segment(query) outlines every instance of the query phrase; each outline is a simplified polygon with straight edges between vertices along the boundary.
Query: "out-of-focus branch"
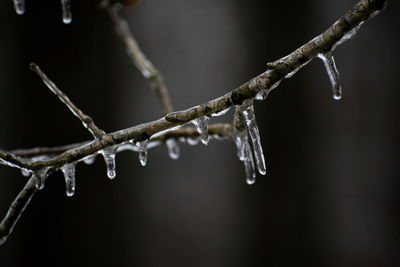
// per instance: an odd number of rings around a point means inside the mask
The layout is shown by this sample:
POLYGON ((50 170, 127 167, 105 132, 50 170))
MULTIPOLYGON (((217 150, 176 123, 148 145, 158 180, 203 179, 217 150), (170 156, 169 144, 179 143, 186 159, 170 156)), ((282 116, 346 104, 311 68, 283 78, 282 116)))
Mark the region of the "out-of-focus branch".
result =
POLYGON ((148 80, 150 84, 157 96, 161 105, 164 115, 173 111, 171 102, 166 85, 165 86, 164 80, 160 72, 155 68, 151 62, 145 55, 140 48, 131 31, 127 22, 119 13, 117 9, 119 5, 113 5, 109 4, 107 0, 104 0, 101 5, 109 15, 115 27, 117 33, 120 38, 124 44, 126 48, 127 54, 131 57, 132 61, 137 67, 141 72, 144 77, 148 80))

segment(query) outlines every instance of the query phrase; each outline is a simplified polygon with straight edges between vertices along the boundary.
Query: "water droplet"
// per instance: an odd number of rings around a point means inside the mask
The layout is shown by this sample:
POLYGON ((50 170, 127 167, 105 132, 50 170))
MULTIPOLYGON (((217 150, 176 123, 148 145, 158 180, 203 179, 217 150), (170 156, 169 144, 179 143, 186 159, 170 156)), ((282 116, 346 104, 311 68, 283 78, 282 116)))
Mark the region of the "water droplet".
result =
POLYGON ((61 167, 61 169, 64 175, 66 188, 66 195, 70 197, 74 195, 75 189, 75 171, 76 163, 71 163, 69 164, 65 164, 65 165, 61 167))
POLYGON ((174 139, 171 138, 166 140, 166 144, 168 149, 169 156, 173 159, 177 159, 179 158, 180 150, 179 146, 175 139, 174 139))

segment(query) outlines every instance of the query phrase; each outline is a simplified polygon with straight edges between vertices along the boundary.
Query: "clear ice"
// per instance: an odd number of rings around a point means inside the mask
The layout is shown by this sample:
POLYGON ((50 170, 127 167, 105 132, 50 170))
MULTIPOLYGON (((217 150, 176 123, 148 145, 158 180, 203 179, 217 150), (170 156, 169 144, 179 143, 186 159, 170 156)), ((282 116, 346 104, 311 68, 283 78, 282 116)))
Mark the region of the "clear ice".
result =
POLYGON ((63 166, 61 169, 64 175, 66 188, 66 195, 70 197, 74 195, 75 189, 75 171, 76 163, 71 163, 63 166))
POLYGON ((260 174, 265 175, 266 173, 266 169, 265 160, 261 143, 259 131, 254 112, 254 108, 252 104, 251 106, 244 110, 243 109, 243 114, 246 121, 247 128, 251 139, 254 152, 254 154, 256 161, 257 168, 260 174))
POLYGON ((245 118, 243 112, 236 107, 234 118, 234 139, 237 149, 237 154, 239 159, 243 162, 245 167, 246 181, 249 184, 254 184, 256 175, 255 169, 254 160, 248 138, 248 134, 247 129, 245 118))
POLYGON ((50 167, 43 167, 45 168, 39 169, 39 170, 34 172, 33 175, 35 178, 36 183, 35 184, 36 188, 40 190, 44 188, 45 183, 45 179, 46 179, 48 175, 47 173, 50 167))
POLYGON ((179 146, 176 140, 172 138, 166 140, 166 144, 168 149, 169 156, 173 159, 178 159, 179 157, 180 151, 179 146))
POLYGON ((147 147, 148 143, 148 139, 141 142, 138 142, 136 143, 138 148, 139 156, 139 160, 142 166, 145 166, 147 163, 147 157, 148 149, 147 147))
POLYGON ((96 154, 92 154, 94 155, 90 155, 84 158, 83 161, 85 164, 90 165, 94 163, 96 158, 96 154))
POLYGON ((30 177, 32 173, 30 170, 23 168, 21 168, 21 172, 24 177, 30 177))
POLYGON ((109 147, 107 148, 102 150, 101 153, 102 154, 106 165, 107 171, 107 175, 110 179, 114 179, 116 176, 116 171, 115 156, 116 158, 115 152, 116 152, 114 147, 109 147))
POLYGON ((206 116, 202 116, 202 117, 196 119, 191 122, 196 126, 197 130, 201 137, 201 142, 206 145, 207 145, 209 141, 208 130, 208 123, 210 119, 210 118, 206 116))
POLYGON ((342 96, 342 91, 340 81, 340 76, 336 66, 334 58, 332 53, 331 52, 323 53, 317 55, 323 62, 330 80, 332 88, 333 96, 334 100, 340 100, 342 96))
POLYGON ((24 14, 25 10, 25 0, 13 0, 15 10, 18 15, 20 15, 24 14))
POLYGON ((71 23, 72 19, 71 6, 71 1, 69 0, 61 0, 62 9, 63 15, 62 14, 63 21, 66 25, 67 24, 71 23))

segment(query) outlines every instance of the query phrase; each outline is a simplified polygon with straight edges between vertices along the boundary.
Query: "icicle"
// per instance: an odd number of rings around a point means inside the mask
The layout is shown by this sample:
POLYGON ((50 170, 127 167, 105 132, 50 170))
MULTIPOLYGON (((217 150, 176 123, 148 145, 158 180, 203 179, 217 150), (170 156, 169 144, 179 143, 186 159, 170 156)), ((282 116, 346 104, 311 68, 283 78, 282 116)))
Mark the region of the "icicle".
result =
POLYGON ((14 7, 17 14, 20 15, 24 14, 25 10, 25 0, 13 0, 14 4, 14 7))
POLYGON ((243 160, 245 168, 246 176, 246 183, 250 185, 255 183, 256 173, 255 169, 254 160, 249 143, 247 143, 249 142, 245 143, 245 159, 243 160))
POLYGON ((32 173, 30 170, 23 168, 21 168, 21 174, 25 177, 30 177, 32 173))
POLYGON ((331 52, 329 52, 322 54, 318 54, 318 56, 323 62, 330 80, 332 88, 333 96, 334 100, 340 100, 342 96, 342 92, 341 88, 340 79, 339 73, 337 69, 333 55, 331 52))
POLYGON ((260 136, 255 116, 254 112, 254 108, 252 104, 251 106, 243 111, 243 114, 245 118, 249 134, 251 139, 255 157, 256 161, 257 168, 260 173, 260 174, 265 175, 266 173, 266 168, 264 156, 260 138, 260 136))
POLYGON ((251 149, 248 139, 247 128, 244 115, 242 111, 237 107, 235 112, 234 119, 234 125, 233 136, 237 149, 237 154, 239 158, 244 164, 246 176, 246 182, 249 184, 254 184, 256 175, 255 170, 254 160, 251 149))
POLYGON ((35 177, 36 181, 36 188, 40 190, 44 188, 45 183, 45 179, 46 179, 48 175, 47 173, 50 168, 51 167, 45 167, 39 170, 34 172, 33 175, 35 177))
POLYGON ((72 19, 71 8, 71 4, 70 0, 61 0, 62 9, 63 15, 63 21, 66 25, 67 24, 71 23, 72 19))
POLYGON ((166 140, 166 144, 168 149, 169 156, 173 159, 178 159, 180 151, 179 146, 176 141, 176 140, 171 138, 166 140))
POLYGON ((146 140, 141 142, 137 142, 136 144, 138 148, 139 156, 139 160, 142 166, 145 166, 147 163, 147 151, 148 139, 146 140))
POLYGON ((116 176, 116 171, 115 156, 116 158, 115 152, 116 152, 114 147, 110 147, 105 149, 104 148, 101 152, 101 155, 102 153, 106 165, 107 171, 107 175, 110 179, 114 179, 116 176))
POLYGON ((202 116, 202 117, 196 119, 191 122, 196 126, 198 132, 201 136, 201 142, 206 145, 207 145, 209 141, 208 132, 208 123, 210 119, 210 118, 206 116, 202 116))
POLYGON ((75 189, 75 171, 76 163, 71 163, 69 164, 65 164, 65 165, 61 167, 61 169, 64 175, 66 188, 66 195, 70 197, 74 195, 75 189))
POLYGON ((96 154, 92 154, 94 155, 90 155, 84 158, 83 161, 85 164, 89 165, 93 164, 96 158, 96 154))

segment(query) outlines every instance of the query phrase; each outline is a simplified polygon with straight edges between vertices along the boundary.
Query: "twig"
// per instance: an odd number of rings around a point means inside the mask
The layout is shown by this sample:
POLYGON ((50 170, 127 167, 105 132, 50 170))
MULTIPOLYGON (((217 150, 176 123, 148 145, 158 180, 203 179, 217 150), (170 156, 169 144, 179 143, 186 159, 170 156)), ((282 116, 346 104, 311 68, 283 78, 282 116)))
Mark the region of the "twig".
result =
POLYGON ((79 118, 86 129, 88 129, 95 138, 99 138, 106 133, 97 127, 91 117, 83 113, 79 108, 74 105, 67 95, 62 92, 47 76, 35 63, 30 63, 30 69, 36 73, 42 80, 47 87, 66 105, 75 116, 79 118))
POLYGON ((140 48, 138 44, 130 30, 129 26, 126 20, 122 17, 120 15, 117 10, 117 5, 110 5, 106 2, 103 2, 103 6, 106 11, 109 15, 111 19, 115 26, 117 34, 123 42, 126 48, 128 54, 133 62, 141 72, 144 77, 148 80, 151 86, 155 92, 159 100, 164 114, 171 113, 173 109, 168 92, 167 88, 165 84, 162 76, 160 72, 155 68, 151 62, 145 55, 140 48))

